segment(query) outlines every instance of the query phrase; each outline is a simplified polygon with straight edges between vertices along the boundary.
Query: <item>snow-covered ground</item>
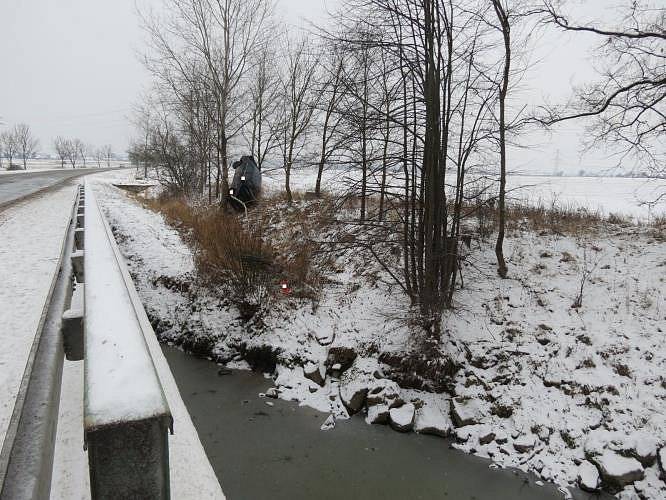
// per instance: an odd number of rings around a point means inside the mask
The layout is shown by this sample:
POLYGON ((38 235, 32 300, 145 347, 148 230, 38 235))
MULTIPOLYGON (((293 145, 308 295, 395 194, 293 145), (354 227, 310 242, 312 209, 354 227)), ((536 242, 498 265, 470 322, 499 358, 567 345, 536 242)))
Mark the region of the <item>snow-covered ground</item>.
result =
POLYGON ((0 289, 0 341, 2 345, 0 352, 0 430, 0 443, 4 440, 26 364, 50 289, 56 272, 66 230, 70 221, 75 194, 75 186, 66 186, 32 200, 20 203, 0 212, 0 275, 2 282, 0 289))
MULTIPOLYGON (((224 359, 238 359, 238 349, 269 349, 277 360, 275 387, 266 395, 294 399, 332 414, 330 424, 356 410, 366 412, 368 422, 388 422, 398 430, 414 430, 452 436, 461 450, 492 458, 495 463, 532 471, 564 487, 577 485, 596 490, 600 474, 608 490, 620 491, 621 498, 666 498, 666 488, 656 454, 666 445, 666 347, 663 341, 666 322, 666 242, 662 234, 650 227, 608 224, 574 236, 537 233, 523 227, 508 235, 505 251, 509 266, 509 280, 497 280, 491 245, 474 243, 463 273, 466 286, 456 296, 456 308, 443 318, 442 349, 462 365, 445 394, 426 391, 402 387, 387 378, 412 350, 415 340, 409 327, 408 305, 402 294, 377 280, 373 284, 353 270, 364 263, 352 256, 327 287, 316 309, 309 304, 278 303, 262 329, 250 335, 224 300, 198 284, 191 250, 159 214, 153 213, 102 180, 96 187, 146 307, 164 338, 224 359), (572 309, 585 276, 581 307, 572 309)), ((589 208, 630 215, 627 179, 608 179, 615 187, 596 190, 606 204, 589 208)), ((306 187, 312 178, 308 173, 295 183, 306 187)), ((107 180, 127 174, 122 172, 104 176, 107 180)))

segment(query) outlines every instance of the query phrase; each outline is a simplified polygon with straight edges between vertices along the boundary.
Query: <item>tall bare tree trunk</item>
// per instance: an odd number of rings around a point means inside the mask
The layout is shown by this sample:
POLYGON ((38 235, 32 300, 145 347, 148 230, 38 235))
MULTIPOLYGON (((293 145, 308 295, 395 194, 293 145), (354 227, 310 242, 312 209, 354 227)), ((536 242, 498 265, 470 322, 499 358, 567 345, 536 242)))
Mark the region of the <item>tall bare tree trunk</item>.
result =
POLYGON ((439 286, 441 249, 441 215, 440 150, 441 145, 440 124, 441 111, 440 94, 441 77, 435 45, 435 37, 437 6, 437 0, 425 0, 424 5, 425 57, 425 72, 424 91, 426 128, 424 146, 423 169, 424 195, 423 210, 424 252, 424 286, 421 294, 422 310, 427 319, 433 323, 431 333, 439 335, 438 313, 439 309, 439 286))
POLYGON ((510 34, 510 26, 507 13, 500 0, 492 0, 493 6, 497 15, 503 35, 505 55, 503 74, 499 92, 499 134, 500 156, 500 177, 498 207, 499 215, 498 234, 495 247, 495 251, 497 262, 499 276, 503 278, 507 277, 508 271, 503 252, 503 244, 505 235, 506 215, 506 137, 505 104, 508 88, 511 59, 510 34))

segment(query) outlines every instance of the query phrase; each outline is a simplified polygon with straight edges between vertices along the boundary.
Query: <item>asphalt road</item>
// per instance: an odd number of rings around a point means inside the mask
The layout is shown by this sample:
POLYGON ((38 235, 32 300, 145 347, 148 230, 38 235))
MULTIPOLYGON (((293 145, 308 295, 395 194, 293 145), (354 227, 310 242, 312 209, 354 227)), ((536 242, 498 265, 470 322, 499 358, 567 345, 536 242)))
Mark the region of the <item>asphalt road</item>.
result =
POLYGON ((101 172, 108 169, 88 168, 81 168, 77 169, 53 170, 46 171, 24 172, 12 174, 6 174, 0 175, 0 210, 18 201, 40 192, 47 190, 55 186, 61 185, 71 179, 85 175, 90 173, 101 172))

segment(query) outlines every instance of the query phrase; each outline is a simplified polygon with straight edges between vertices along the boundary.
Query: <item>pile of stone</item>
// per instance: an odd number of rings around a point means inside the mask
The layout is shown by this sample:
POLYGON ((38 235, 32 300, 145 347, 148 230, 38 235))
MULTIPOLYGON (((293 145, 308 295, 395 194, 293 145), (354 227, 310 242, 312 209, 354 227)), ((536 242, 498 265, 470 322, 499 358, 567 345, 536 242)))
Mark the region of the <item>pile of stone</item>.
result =
POLYGON ((401 389, 397 383, 385 377, 374 360, 359 358, 353 348, 337 346, 330 348, 326 362, 322 364, 309 363, 304 368, 304 375, 313 382, 312 391, 324 386, 327 375, 338 382, 340 398, 350 416, 363 412, 368 423, 373 424, 388 424, 395 430, 401 432, 415 431, 421 433, 438 435, 444 437, 450 435, 452 425, 448 413, 423 404, 420 400, 406 401, 401 395, 401 389))

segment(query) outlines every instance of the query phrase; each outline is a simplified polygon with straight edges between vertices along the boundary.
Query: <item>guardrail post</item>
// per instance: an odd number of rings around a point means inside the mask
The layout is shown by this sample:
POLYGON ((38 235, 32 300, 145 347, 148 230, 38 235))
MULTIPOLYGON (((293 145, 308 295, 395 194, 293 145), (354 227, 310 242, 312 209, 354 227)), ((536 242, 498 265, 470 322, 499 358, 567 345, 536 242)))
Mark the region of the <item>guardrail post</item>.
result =
POLYGON ((120 424, 86 431, 86 437, 90 475, 91 493, 93 499, 143 498, 158 499, 169 499, 169 472, 168 431, 171 422, 165 416, 137 421, 130 421, 120 424))
POLYGON ((77 228, 74 233, 75 241, 75 245, 77 250, 84 250, 84 229, 82 228, 77 228))
POLYGON ((84 333, 83 323, 84 313, 84 284, 74 281, 72 295, 69 308, 64 312, 62 317, 63 323, 62 329, 63 335, 63 345, 66 359, 70 361, 79 361, 83 359, 84 355, 84 341, 83 337, 84 333))

